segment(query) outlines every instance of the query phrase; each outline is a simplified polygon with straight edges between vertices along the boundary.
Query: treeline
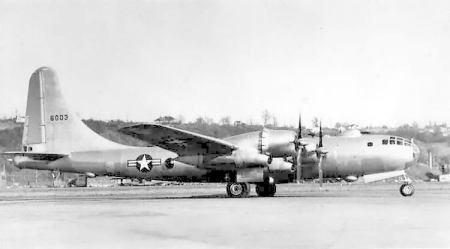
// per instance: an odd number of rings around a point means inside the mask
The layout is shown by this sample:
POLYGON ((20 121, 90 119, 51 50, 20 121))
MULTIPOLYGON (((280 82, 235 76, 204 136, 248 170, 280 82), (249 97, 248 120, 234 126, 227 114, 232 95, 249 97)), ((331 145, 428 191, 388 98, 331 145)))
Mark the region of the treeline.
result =
MULTIPOLYGON (((217 138, 224 138, 248 132, 261 130, 264 127, 260 125, 235 125, 223 124, 200 122, 193 122, 189 123, 183 123, 171 124, 171 126, 181 129, 217 138)), ((124 127, 136 124, 132 122, 125 122, 120 120, 102 121, 89 119, 83 121, 86 125, 97 133, 110 140, 123 144, 137 146, 145 145, 145 143, 126 135, 120 134, 117 130, 124 127)))
MULTIPOLYGON (((198 120, 196 122, 172 124, 174 127, 193 132, 217 138, 223 138, 254 131, 259 131, 263 129, 263 125, 243 125, 221 124, 210 122, 202 122, 198 120)), ((102 121, 98 120, 89 119, 83 121, 89 128, 104 137, 113 141, 129 145, 141 146, 146 145, 144 142, 122 134, 118 133, 117 130, 123 127, 132 125, 136 123, 119 120, 102 121)), ((404 125, 397 128, 386 131, 376 132, 371 134, 383 134, 394 135, 409 138, 413 138, 416 142, 420 142, 425 144, 440 143, 446 143, 450 145, 450 136, 445 136, 442 132, 437 129, 432 132, 424 130, 414 126, 404 125)), ((20 150, 23 130, 23 125, 0 129, 0 151, 20 150)), ((324 128, 324 134, 335 135, 339 132, 331 128, 324 128)), ((292 127, 278 127, 275 129, 287 129, 295 131, 296 129, 292 127)), ((309 131, 304 131, 304 136, 308 135, 309 131)), ((268 128, 274 128, 269 125, 268 128)))
MULTIPOLYGON (((171 124, 174 127, 201 134, 218 138, 223 138, 240 134, 253 131, 259 131, 263 129, 263 125, 246 125, 220 124, 212 122, 202 122, 197 120, 196 122, 171 124)), ((140 141, 125 135, 118 133, 117 130, 123 127, 135 124, 136 123, 119 120, 102 121, 98 120, 89 119, 83 121, 86 125, 97 133, 113 141, 126 144, 135 145, 140 145, 140 141)), ((404 125, 397 128, 386 131, 376 132, 372 132, 372 134, 383 134, 394 135, 416 140, 425 143, 450 143, 450 136, 447 136, 437 129, 432 132, 424 130, 414 126, 404 125)), ((22 138, 23 126, 19 125, 13 127, 0 129, 0 151, 11 150, 19 150, 22 138)), ((339 133, 336 129, 330 128, 324 128, 324 134, 335 135, 339 133)), ((295 131, 297 128, 289 127, 278 127, 275 129, 287 129, 295 131)), ((308 135, 309 131, 304 131, 304 135, 308 135)), ((274 128, 270 125, 267 125, 267 128, 274 128)), ((0 119, 0 124, 4 121, 0 119)))

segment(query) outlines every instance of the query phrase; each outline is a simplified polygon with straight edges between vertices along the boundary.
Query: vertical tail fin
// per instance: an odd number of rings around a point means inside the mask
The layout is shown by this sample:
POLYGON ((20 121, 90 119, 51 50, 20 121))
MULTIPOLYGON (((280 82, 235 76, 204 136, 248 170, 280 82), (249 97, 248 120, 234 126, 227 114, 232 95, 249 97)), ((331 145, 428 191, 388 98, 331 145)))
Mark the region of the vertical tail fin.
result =
POLYGON ((67 106, 63 98, 57 76, 53 69, 47 67, 43 67, 36 70, 30 78, 26 113, 26 118, 23 136, 23 145, 22 149, 26 151, 48 153, 69 153, 75 151, 81 151, 98 150, 119 148, 124 146, 105 139, 88 128, 67 106))

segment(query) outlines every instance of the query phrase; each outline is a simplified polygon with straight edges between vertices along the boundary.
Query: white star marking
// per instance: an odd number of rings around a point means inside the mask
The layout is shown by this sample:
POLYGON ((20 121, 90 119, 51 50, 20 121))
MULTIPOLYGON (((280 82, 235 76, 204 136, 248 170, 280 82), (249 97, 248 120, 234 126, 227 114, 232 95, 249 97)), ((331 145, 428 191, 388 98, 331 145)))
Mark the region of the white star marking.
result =
POLYGON ((148 165, 151 161, 152 162, 151 160, 147 160, 145 156, 144 155, 140 161, 137 161, 137 162, 140 166, 139 165, 139 170, 142 171, 144 169, 148 169, 146 170, 150 171, 150 169, 148 165))

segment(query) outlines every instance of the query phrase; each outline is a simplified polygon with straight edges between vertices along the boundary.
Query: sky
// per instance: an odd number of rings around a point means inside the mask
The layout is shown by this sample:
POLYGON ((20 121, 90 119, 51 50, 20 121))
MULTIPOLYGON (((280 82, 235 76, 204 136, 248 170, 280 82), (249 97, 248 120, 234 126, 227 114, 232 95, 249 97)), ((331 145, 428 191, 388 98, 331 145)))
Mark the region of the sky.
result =
POLYGON ((183 116, 186 121, 193 121, 198 117, 208 117, 217 122, 224 116, 245 122, 262 123, 261 113, 266 109, 275 117, 280 125, 295 125, 300 111, 307 127, 313 117, 319 117, 327 127, 341 121, 365 126, 394 126, 416 122, 420 124, 450 122, 450 1, 401 0, 383 1, 323 1, 205 0, 129 1, 107 0, 62 1, 0 0, 0 116, 25 115, 28 82, 32 73, 41 66, 50 66, 57 72, 64 95, 70 107, 81 117, 105 120, 118 119, 147 123, 163 115, 183 116))

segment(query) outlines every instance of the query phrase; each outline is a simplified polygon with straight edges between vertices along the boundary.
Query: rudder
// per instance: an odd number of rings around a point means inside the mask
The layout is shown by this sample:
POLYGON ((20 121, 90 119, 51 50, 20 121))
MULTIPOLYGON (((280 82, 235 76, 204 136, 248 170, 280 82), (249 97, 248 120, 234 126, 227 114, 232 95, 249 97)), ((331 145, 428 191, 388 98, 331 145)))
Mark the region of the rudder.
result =
POLYGON ((104 138, 97 134, 89 128, 67 107, 62 94, 57 76, 54 70, 48 67, 41 67, 34 72, 30 78, 26 114, 26 120, 24 129, 22 150, 33 152, 58 153, 69 153, 75 151, 83 151, 121 148, 126 146, 115 143, 104 138))

